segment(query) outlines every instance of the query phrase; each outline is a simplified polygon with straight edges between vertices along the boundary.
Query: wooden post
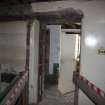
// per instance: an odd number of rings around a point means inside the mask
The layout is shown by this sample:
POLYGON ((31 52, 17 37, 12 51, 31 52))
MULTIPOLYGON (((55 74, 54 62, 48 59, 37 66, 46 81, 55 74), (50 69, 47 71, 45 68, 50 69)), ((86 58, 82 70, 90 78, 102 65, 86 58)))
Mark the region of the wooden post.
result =
MULTIPOLYGON (((28 70, 29 71, 29 58, 30 58, 30 32, 31 32, 31 25, 32 25, 33 21, 31 20, 28 21, 28 23, 27 23, 27 36, 26 36, 26 64, 25 64, 25 70, 28 70)), ((27 84, 25 88, 25 92, 23 94, 27 95, 25 97, 26 99, 25 99, 28 102, 22 105, 28 105, 29 104, 29 72, 28 72, 28 80, 26 84, 27 84)), ((23 97, 24 97, 24 96, 23 97)))
MULTIPOLYGON (((78 80, 80 73, 80 69, 81 55, 81 40, 82 30, 82 26, 80 28, 80 43, 79 41, 80 45, 80 53, 78 57, 79 59, 79 61, 76 61, 76 73, 77 71, 76 78, 76 82, 75 87, 74 100, 74 105, 78 105, 79 103, 79 88, 77 84, 78 84, 78 80)), ((82 23, 82 21, 83 17, 81 17, 81 25, 82 23)), ((79 43, 78 45, 78 50, 79 48, 79 43)))
POLYGON ((79 89, 77 84, 77 80, 79 76, 80 75, 76 74, 76 82, 75 87, 74 100, 74 105, 78 105, 79 93, 79 89))
POLYGON ((41 101, 43 97, 44 85, 44 78, 45 64, 45 37, 46 25, 42 23, 40 24, 40 28, 39 41, 39 65, 38 78, 38 102, 40 102, 41 101))

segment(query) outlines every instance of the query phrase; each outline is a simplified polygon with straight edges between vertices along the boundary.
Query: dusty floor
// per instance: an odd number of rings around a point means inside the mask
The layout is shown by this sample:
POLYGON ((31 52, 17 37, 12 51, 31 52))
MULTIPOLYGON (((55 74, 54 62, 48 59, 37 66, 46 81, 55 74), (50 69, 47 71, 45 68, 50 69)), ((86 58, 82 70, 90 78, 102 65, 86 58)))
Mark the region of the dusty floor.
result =
POLYGON ((43 101, 38 104, 40 105, 73 105, 74 92, 72 92, 65 94, 64 95, 59 92, 57 88, 57 86, 53 86, 51 87, 50 87, 46 89, 45 88, 44 99, 42 100, 43 101))

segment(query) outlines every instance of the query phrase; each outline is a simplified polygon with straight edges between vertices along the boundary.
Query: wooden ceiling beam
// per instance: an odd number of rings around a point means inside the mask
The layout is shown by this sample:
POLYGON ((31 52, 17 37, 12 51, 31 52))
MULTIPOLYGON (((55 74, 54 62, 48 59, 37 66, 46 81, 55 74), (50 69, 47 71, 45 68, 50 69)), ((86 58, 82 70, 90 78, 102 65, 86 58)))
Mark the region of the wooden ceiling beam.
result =
POLYGON ((17 15, 15 14, 8 14, 10 15, 4 14, 5 15, 1 14, 0 19, 0 21, 6 21, 23 20, 32 19, 36 18, 43 23, 50 24, 48 25, 53 24, 67 24, 74 21, 75 22, 80 22, 83 16, 83 15, 82 13, 75 10, 71 8, 67 9, 66 9, 58 11, 44 12, 36 13, 38 12, 32 12, 30 9, 30 11, 26 13, 23 11, 23 13, 19 12, 18 11, 17 15))

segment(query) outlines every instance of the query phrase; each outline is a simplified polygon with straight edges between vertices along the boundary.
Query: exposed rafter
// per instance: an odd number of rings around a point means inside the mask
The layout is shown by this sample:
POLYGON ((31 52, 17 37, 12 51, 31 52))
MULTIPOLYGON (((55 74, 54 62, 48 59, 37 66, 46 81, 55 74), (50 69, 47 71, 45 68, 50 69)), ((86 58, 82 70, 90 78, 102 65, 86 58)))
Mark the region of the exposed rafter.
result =
POLYGON ((83 15, 81 11, 80 10, 76 10, 72 8, 69 8, 57 11, 43 12, 33 12, 30 6, 31 5, 27 5, 27 8, 25 5, 25 7, 23 6, 12 8, 9 10, 7 7, 7 10, 1 13, 0 14, 0 21, 15 20, 21 20, 32 19, 36 18, 42 22, 48 24, 63 24, 67 25, 68 24, 72 24, 70 23, 74 21, 76 22, 80 22, 82 17, 83 17, 83 15))
POLYGON ((42 22, 44 22, 48 24, 60 24, 64 23, 67 24, 71 24, 69 23, 75 21, 76 22, 80 22, 83 16, 83 14, 80 10, 76 10, 72 8, 68 8, 66 9, 65 9, 57 11, 44 12, 40 13, 36 13, 37 19, 38 19, 42 22))

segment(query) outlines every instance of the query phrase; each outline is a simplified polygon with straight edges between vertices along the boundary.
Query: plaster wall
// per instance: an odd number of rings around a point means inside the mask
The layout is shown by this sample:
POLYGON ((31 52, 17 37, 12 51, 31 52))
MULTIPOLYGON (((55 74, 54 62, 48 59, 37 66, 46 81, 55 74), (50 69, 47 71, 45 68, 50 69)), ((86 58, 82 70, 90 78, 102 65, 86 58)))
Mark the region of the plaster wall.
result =
POLYGON ((2 69, 3 71, 7 69, 9 70, 7 71, 11 71, 11 69, 17 72, 23 71, 25 66, 26 58, 26 40, 27 26, 27 22, 23 21, 17 21, 13 22, 1 22, 0 25, 0 64, 2 64, 2 69))
POLYGON ((49 63, 49 74, 53 74, 53 65, 54 63, 58 63, 59 65, 60 61, 60 38, 61 30, 61 26, 59 25, 49 25, 47 26, 50 30, 50 50, 49 63))

